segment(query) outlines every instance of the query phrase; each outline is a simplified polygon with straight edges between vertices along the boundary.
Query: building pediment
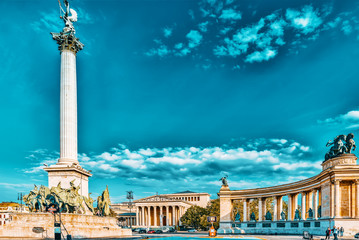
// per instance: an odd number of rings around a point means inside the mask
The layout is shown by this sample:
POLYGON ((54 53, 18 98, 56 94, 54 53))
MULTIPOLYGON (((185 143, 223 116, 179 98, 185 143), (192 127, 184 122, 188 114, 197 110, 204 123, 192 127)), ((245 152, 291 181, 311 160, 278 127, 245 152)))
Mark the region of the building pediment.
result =
POLYGON ((145 202, 183 202, 180 200, 169 197, 168 197, 157 195, 153 196, 152 196, 136 200, 134 202, 138 203, 145 202))

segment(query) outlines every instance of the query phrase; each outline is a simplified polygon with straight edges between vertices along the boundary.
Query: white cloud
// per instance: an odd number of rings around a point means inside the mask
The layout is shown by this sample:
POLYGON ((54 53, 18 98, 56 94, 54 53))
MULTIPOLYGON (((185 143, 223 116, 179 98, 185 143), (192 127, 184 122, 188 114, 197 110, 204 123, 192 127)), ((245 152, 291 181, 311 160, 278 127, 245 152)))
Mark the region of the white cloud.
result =
POLYGON ((173 30, 172 28, 167 27, 163 29, 163 33, 165 38, 169 38, 172 34, 173 30))
POLYGON ((237 11, 231 8, 227 9, 225 9, 223 10, 221 15, 219 17, 220 19, 227 20, 240 20, 242 17, 242 15, 240 11, 237 11))
POLYGON ((277 54, 277 50, 272 49, 268 48, 262 51, 256 51, 251 54, 250 54, 247 56, 245 61, 250 63, 257 62, 267 61, 272 58, 274 58, 277 54))
POLYGON ((186 36, 186 37, 189 41, 188 47, 189 46, 190 48, 194 48, 198 46, 198 44, 199 46, 201 42, 203 38, 203 37, 200 33, 199 31, 195 30, 191 30, 186 36))
POLYGON ((323 125, 334 126, 341 126, 347 129, 358 129, 359 127, 359 110, 353 110, 346 113, 333 118, 328 118, 324 120, 318 120, 318 123, 323 125))
POLYGON ((287 9, 286 14, 286 19, 291 22, 291 25, 302 32, 302 33, 307 34, 312 32, 316 30, 323 22, 324 21, 320 18, 318 10, 314 10, 312 6, 307 5, 303 7, 300 11, 293 9, 287 9))
POLYGON ((208 21, 204 21, 206 22, 203 22, 199 24, 198 25, 199 30, 202 32, 207 32, 208 30, 208 26, 209 22, 208 21))

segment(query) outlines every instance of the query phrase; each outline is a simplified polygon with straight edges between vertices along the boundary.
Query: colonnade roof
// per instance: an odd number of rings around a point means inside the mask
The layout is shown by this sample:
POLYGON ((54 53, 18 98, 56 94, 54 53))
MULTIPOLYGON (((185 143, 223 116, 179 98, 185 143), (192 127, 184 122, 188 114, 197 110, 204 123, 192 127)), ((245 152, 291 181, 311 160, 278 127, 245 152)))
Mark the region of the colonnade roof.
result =
POLYGON ((193 204, 187 201, 182 200, 180 199, 176 199, 163 195, 154 195, 145 198, 139 199, 134 201, 134 203, 146 203, 153 202, 151 203, 165 202, 169 202, 173 203, 174 202, 187 204, 192 206, 193 204))

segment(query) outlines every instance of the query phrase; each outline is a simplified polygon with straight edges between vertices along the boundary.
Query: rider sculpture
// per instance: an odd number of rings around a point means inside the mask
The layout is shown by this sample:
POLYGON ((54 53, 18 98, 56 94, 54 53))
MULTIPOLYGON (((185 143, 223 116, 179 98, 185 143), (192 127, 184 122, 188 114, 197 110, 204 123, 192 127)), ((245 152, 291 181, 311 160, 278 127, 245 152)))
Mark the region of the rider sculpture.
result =
POLYGON ((325 156, 325 161, 332 158, 336 157, 342 154, 349 153, 349 155, 353 149, 353 152, 356 148, 355 141, 353 140, 354 136, 354 134, 353 133, 349 133, 346 137, 346 135, 340 135, 336 137, 333 141, 329 141, 327 142, 326 147, 331 146, 332 144, 332 146, 325 156))

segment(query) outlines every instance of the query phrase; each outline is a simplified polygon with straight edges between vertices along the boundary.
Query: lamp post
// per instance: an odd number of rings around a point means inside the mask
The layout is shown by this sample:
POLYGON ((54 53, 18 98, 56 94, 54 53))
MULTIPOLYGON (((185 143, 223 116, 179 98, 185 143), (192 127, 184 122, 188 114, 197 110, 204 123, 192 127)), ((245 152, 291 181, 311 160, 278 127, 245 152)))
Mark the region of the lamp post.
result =
POLYGON ((133 191, 127 191, 127 196, 125 197, 129 200, 128 202, 128 206, 130 210, 130 227, 132 230, 132 221, 131 210, 133 206, 132 199, 133 201, 133 191))
POLYGON ((24 197, 23 193, 18 193, 18 201, 20 201, 20 212, 22 212, 22 208, 23 198, 24 197))

